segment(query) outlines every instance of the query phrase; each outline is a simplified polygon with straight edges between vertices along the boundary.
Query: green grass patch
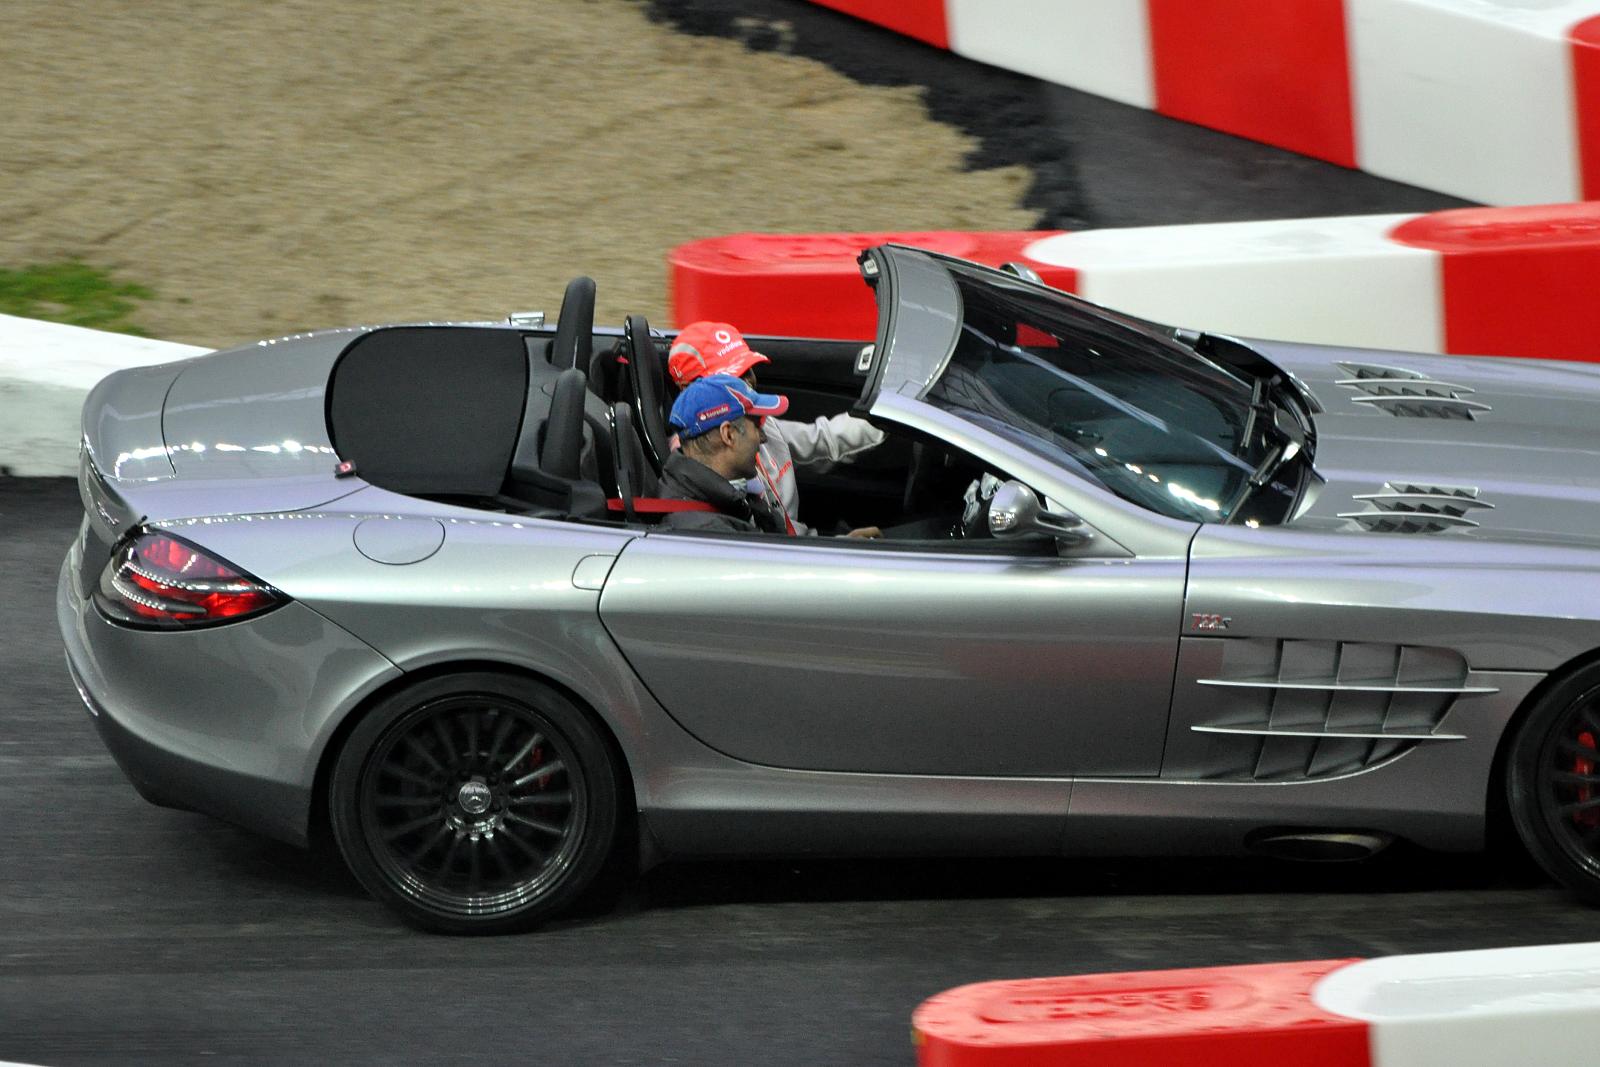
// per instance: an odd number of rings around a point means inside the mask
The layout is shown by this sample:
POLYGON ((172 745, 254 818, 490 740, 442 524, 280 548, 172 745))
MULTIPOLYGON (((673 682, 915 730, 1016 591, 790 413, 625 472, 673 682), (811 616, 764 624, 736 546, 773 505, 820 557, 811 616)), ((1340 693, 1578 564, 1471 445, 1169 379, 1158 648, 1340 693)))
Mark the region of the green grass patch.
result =
POLYGON ((148 335, 130 319, 138 311, 138 302, 155 299, 154 290, 140 284, 117 280, 109 272, 78 261, 30 266, 15 270, 0 269, 0 313, 142 336, 148 335))

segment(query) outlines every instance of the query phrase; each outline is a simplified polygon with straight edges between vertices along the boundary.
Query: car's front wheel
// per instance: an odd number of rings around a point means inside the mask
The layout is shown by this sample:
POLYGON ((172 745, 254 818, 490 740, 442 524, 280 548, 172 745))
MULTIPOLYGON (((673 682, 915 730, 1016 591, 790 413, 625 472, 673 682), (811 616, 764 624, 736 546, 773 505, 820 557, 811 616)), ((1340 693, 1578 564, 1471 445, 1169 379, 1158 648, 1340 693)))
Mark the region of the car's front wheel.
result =
POLYGON ((535 681, 491 673, 467 673, 433 678, 386 697, 355 726, 338 757, 328 783, 332 832, 348 865, 366 889, 415 925, 445 933, 496 933, 527 929, 573 904, 604 867, 618 832, 619 772, 598 727, 562 693, 535 681))
POLYGON ((1600 664, 1590 664, 1554 685, 1524 719, 1513 737, 1505 769, 1510 814, 1521 839, 1535 859, 1550 874, 1589 901, 1600 905, 1600 664))

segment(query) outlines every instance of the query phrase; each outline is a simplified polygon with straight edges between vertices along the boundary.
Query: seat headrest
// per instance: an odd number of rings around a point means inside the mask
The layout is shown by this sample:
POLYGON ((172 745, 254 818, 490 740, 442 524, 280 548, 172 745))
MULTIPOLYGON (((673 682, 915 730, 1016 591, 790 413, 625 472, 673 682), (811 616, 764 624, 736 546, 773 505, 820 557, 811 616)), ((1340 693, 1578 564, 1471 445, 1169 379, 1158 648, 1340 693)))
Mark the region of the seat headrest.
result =
POLYGON ((596 286, 594 279, 581 275, 569 282, 563 298, 550 357, 551 363, 559 369, 578 368, 586 372, 591 358, 596 286))
POLYGON ((539 455, 539 465, 548 475, 571 480, 581 477, 580 466, 583 448, 584 408, 587 379, 583 371, 571 368, 561 372, 555 383, 548 415, 545 421, 539 455))

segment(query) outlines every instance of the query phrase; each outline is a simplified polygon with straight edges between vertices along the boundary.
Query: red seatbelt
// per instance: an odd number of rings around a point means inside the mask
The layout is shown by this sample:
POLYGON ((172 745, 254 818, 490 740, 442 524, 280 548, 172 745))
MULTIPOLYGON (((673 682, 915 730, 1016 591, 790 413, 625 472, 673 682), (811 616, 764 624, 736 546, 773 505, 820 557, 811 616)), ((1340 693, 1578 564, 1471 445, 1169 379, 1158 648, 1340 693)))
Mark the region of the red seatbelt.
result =
MULTIPOLYGON (((634 512, 645 514, 664 514, 682 512, 720 512, 718 508, 706 502, 695 500, 635 497, 630 500, 634 512)), ((607 510, 620 512, 625 510, 625 503, 621 497, 607 500, 607 510)))

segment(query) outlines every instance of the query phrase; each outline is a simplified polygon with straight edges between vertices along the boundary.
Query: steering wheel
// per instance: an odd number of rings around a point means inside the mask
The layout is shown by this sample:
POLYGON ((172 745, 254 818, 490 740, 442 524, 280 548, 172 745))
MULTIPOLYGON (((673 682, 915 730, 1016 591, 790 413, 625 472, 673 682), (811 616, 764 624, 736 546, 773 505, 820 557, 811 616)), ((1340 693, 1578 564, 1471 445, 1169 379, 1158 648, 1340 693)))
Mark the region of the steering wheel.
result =
POLYGON ((994 537, 988 526, 988 511, 995 490, 1000 483, 998 477, 991 474, 985 474, 972 481, 963 495, 963 509, 954 526, 950 536, 960 539, 989 539, 994 537))

